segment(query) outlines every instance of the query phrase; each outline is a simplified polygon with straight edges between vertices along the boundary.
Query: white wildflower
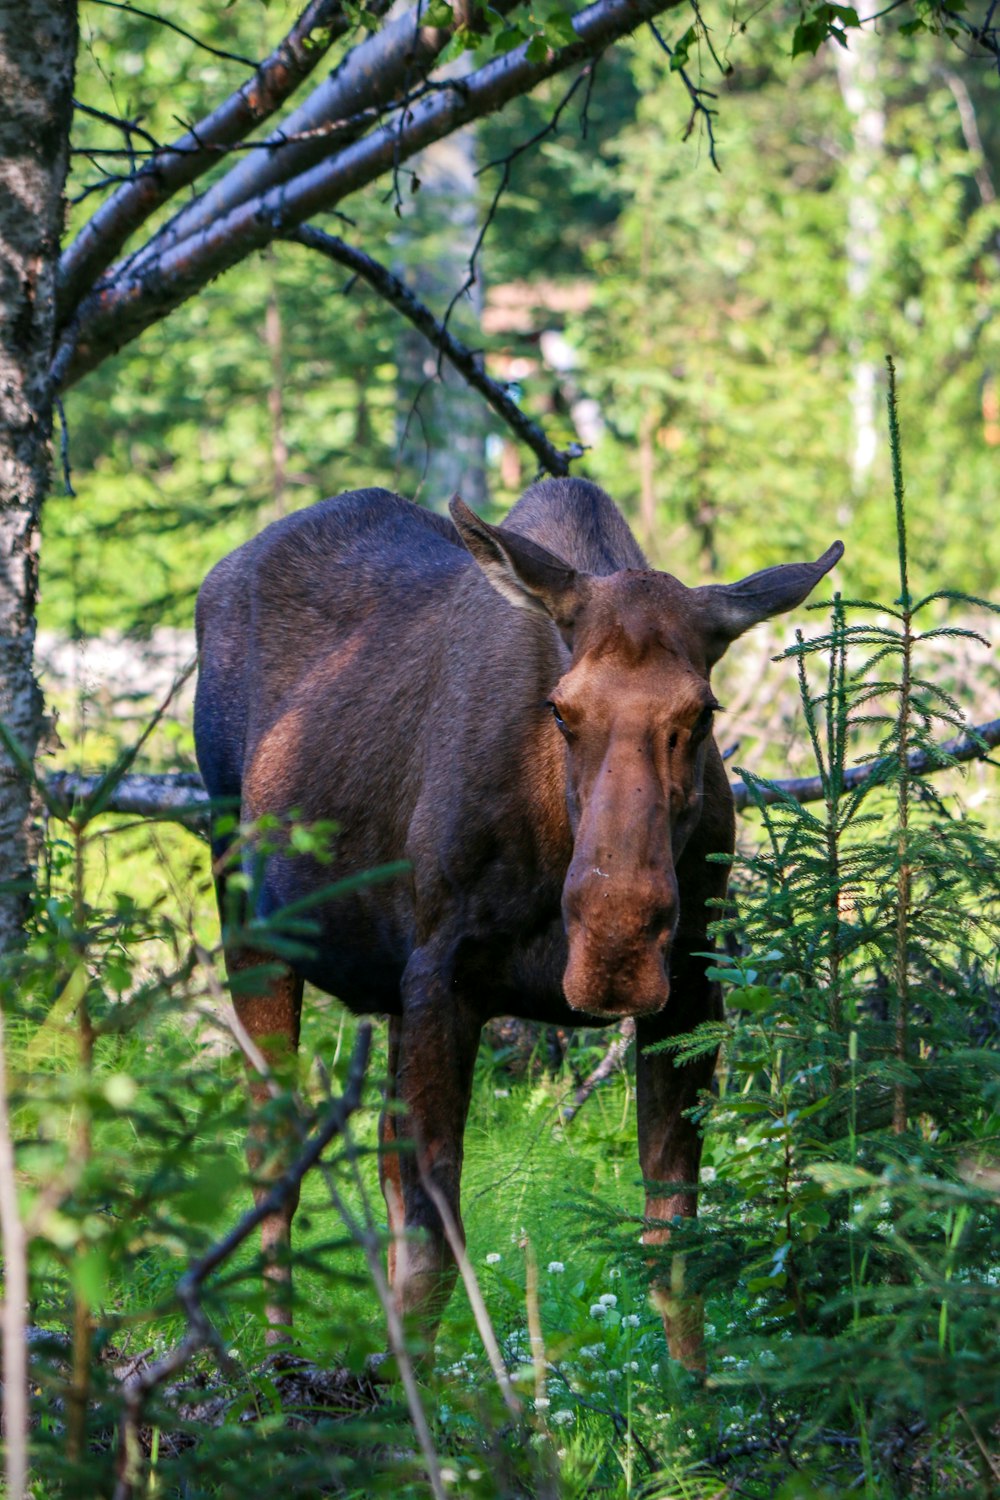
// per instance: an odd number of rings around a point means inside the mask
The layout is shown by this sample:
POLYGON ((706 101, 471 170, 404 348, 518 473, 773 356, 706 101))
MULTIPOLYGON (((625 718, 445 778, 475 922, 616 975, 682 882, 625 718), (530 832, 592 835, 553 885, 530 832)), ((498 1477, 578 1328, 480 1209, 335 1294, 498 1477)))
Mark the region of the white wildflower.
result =
POLYGON ((637 1314, 628 1314, 623 1317, 622 1321, 624 1326, 634 1328, 639 1327, 640 1319, 637 1314))
POLYGON ((621 1377, 622 1373, 619 1369, 611 1368, 606 1373, 608 1380, 613 1382, 619 1380, 621 1377))
POLYGON ((612 1293, 605 1293, 600 1296, 598 1300, 605 1308, 616 1308, 618 1299, 616 1295, 612 1293))
POLYGON ((638 1373, 640 1367, 638 1362, 634 1360, 626 1363, 625 1368, 634 1373, 638 1373))
POLYGON ((602 1318, 606 1316, 607 1308, 603 1301, 590 1305, 590 1316, 594 1318, 602 1318))
POLYGON ((486 1265, 495 1265, 499 1263, 501 1259, 500 1253, 492 1252, 486 1255, 485 1259, 486 1265))
POLYGON ((651 1372, 654 1376, 658 1375, 660 1367, 658 1362, 656 1362, 651 1365, 651 1372))
POLYGON ((536 1410, 543 1410, 548 1408, 551 1403, 549 1398, 545 1396, 540 1396, 535 1399, 534 1405, 536 1410))
POLYGON ((581 1348, 580 1353, 581 1357, 588 1359, 596 1359, 601 1357, 604 1353, 604 1345, 596 1345, 585 1346, 581 1348))
POLYGON ((557 1260, 553 1260, 548 1263, 547 1271, 551 1274, 562 1274, 565 1270, 565 1266, 563 1262, 557 1260))
POLYGON ((494 1098, 499 1099, 510 1098, 510 1090, 505 1088, 494 1088, 494 1098))
POLYGON ((551 1421, 554 1425, 570 1425, 575 1419, 575 1415, 573 1411, 569 1409, 559 1409, 552 1414, 551 1421))
POLYGON ((611 1268, 608 1272, 608 1279, 613 1280, 620 1279, 621 1275, 621 1270, 617 1268, 611 1268))
POLYGON ((456 1470, 450 1467, 442 1467, 440 1470, 440 1476, 442 1481, 447 1484, 453 1484, 457 1482, 459 1476, 456 1470))
POLYGON ((470 1468, 468 1471, 468 1476, 469 1480, 474 1482, 479 1480, 482 1476, 482 1471, 477 1468, 470 1468))

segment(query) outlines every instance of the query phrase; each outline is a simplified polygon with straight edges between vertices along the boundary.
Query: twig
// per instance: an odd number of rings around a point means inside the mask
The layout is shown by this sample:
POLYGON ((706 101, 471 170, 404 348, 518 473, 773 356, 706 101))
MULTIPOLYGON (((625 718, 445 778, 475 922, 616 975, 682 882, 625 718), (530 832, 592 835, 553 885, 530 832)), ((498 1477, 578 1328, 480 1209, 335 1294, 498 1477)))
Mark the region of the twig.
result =
POLYGON ((187 1326, 184 1336, 170 1351, 136 1378, 124 1384, 118 1467, 114 1500, 132 1500, 138 1476, 139 1449, 138 1434, 145 1405, 154 1390, 181 1371, 193 1355, 208 1345, 215 1345, 220 1353, 218 1338, 202 1306, 199 1294, 208 1276, 226 1262, 263 1220, 277 1212, 294 1192, 333 1139, 344 1134, 350 1117, 360 1107, 371 1042, 371 1025, 365 1022, 359 1029, 343 1094, 332 1102, 319 1128, 303 1147, 296 1160, 252 1210, 248 1211, 233 1229, 190 1266, 175 1288, 174 1295, 186 1314, 187 1326))
POLYGON ((178 24, 159 14, 145 10, 124 0, 89 0, 92 3, 138 16, 170 29, 199 48, 222 60, 235 62, 255 70, 259 66, 256 61, 239 54, 216 48, 186 30, 178 24))
POLYGON ((717 171, 722 171, 717 158, 713 121, 718 112, 704 103, 705 99, 717 99, 716 94, 693 83, 684 66, 676 66, 674 51, 665 40, 652 19, 647 23, 654 37, 671 62, 671 69, 679 75, 686 88, 692 103, 692 111, 686 128, 682 136, 685 141, 690 137, 699 115, 704 118, 708 140, 710 160, 717 171))
POLYGON ((453 295, 446 310, 442 325, 446 330, 455 306, 476 281, 478 256, 495 217, 501 197, 509 185, 513 165, 518 158, 555 131, 565 109, 584 80, 590 78, 584 100, 584 109, 589 102, 593 73, 600 58, 600 54, 581 71, 560 100, 548 122, 528 139, 511 150, 506 156, 492 160, 474 172, 477 178, 498 167, 502 168, 501 177, 469 256, 465 280, 453 295))
POLYGON ((381 1243, 372 1218, 367 1192, 359 1169, 353 1139, 345 1130, 345 1147, 367 1221, 364 1227, 359 1224, 339 1193, 328 1170, 323 1169, 322 1174, 331 1202, 355 1240, 362 1248, 371 1278, 384 1313, 390 1349, 395 1357, 411 1417, 424 1460, 434 1500, 446 1500, 446 1492, 432 1436, 420 1395, 412 1360, 406 1347, 402 1317, 382 1266, 381 1243))
POLYGON ((362 278, 411 322, 463 377, 467 383, 480 392, 491 407, 517 436, 535 453, 543 469, 554 475, 568 475, 570 462, 584 451, 575 443, 564 451, 555 448, 538 425, 523 413, 504 388, 485 373, 482 356, 455 338, 401 280, 367 254, 312 226, 306 225, 285 237, 290 241, 320 252, 362 278))
POLYGON ((594 1091, 622 1062, 635 1036, 635 1022, 629 1018, 623 1021, 619 1029, 619 1036, 609 1046, 598 1064, 577 1089, 570 1103, 561 1108, 558 1121, 563 1125, 569 1124, 594 1091))
POLYGON ((521 1403, 512 1388, 487 1309, 461 1233, 445 1197, 421 1164, 420 1172, 422 1185, 439 1213, 446 1238, 459 1270, 491 1368, 506 1405, 513 1416, 520 1417, 522 1413, 521 1403))

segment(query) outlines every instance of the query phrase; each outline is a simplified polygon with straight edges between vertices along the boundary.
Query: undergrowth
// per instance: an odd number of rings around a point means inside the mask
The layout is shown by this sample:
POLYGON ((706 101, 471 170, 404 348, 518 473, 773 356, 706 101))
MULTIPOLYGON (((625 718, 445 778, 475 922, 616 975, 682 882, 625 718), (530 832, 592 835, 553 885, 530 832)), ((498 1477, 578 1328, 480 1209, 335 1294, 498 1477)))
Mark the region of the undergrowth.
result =
MULTIPOLYGON (((207 860, 200 849, 154 863, 100 814, 125 756, 90 802, 51 820, 29 945, 1 974, 9 1107, 29 1282, 31 1464, 35 1496, 243 1497, 248 1493, 639 1498, 991 1495, 997 1490, 1000 1371, 996 1338, 1000 1108, 997 847, 954 796, 944 800, 931 773, 948 762, 936 745, 962 725, 961 706, 935 683, 932 651, 954 633, 946 611, 982 601, 912 592, 894 394, 889 401, 901 591, 891 605, 835 598, 826 627, 788 649, 824 797, 809 807, 744 773, 759 808, 745 822, 733 877, 737 910, 719 911, 713 967, 725 990, 728 1017, 677 1042, 682 1057, 723 1044, 715 1089, 698 1105, 706 1136, 699 1220, 678 1222, 669 1249, 643 1249, 630 1070, 617 1071, 569 1124, 559 1110, 605 1042, 572 1043, 559 1071, 515 1071, 500 1044, 481 1053, 468 1132, 464 1198, 469 1264, 420 1381, 371 1383, 371 1358, 393 1344, 378 1280, 385 1236, 374 1154, 385 1045, 377 1029, 363 1080, 358 1070, 365 1029, 322 996, 308 998, 299 1063, 274 1076, 269 1120, 304 1149, 353 1088, 357 1096, 305 1186, 296 1226, 296 1361, 267 1361, 256 1241, 243 1239, 191 1288, 191 1269, 221 1244, 247 1204, 245 1068, 225 996, 219 950, 206 939, 207 860), (692 1374, 669 1360, 648 1289, 652 1273, 705 1295, 707 1372, 692 1374), (111 876, 124 838, 136 873, 128 893, 111 876), (859 758, 875 767, 859 784, 849 767, 859 758)), ((253 932, 279 958, 309 939, 307 912, 253 932)), ((401 1370, 418 1347, 412 1330, 383 1374, 401 1370)), ((300 829, 290 835, 314 851, 325 831, 300 829)))

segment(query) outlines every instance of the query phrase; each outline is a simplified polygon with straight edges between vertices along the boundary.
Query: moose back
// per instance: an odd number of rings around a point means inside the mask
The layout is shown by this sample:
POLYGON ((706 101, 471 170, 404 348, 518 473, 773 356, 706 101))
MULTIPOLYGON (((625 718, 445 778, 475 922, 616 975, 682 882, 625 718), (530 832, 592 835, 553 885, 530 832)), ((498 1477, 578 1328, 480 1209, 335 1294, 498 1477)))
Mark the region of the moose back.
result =
MULTIPOLYGON (((797 606, 843 553, 837 542, 818 561, 772 567, 736 583, 691 588, 649 567, 618 509, 601 489, 578 479, 553 479, 531 486, 500 526, 487 525, 455 497, 449 521, 382 489, 353 491, 282 519, 219 563, 203 584, 196 611, 201 664, 194 720, 199 764, 211 797, 238 800, 243 823, 269 816, 336 823, 333 865, 280 846, 265 861, 253 915, 269 916, 342 876, 405 860, 407 873, 317 906, 313 952, 261 986, 233 986, 243 1025, 272 1054, 297 1046, 304 979, 358 1011, 389 1015, 390 1100, 381 1128, 380 1172, 391 1232, 390 1273, 398 1303, 432 1331, 456 1276, 438 1206, 443 1198, 458 1224, 464 1130, 481 1027, 500 1013, 572 1026, 635 1018, 639 1150, 651 1242, 667 1238, 672 1216, 694 1214, 701 1139, 687 1113, 712 1076, 711 1056, 680 1066, 646 1047, 720 1014, 720 995, 706 976, 707 924, 726 888, 727 866, 707 857, 733 850, 734 805, 713 732, 711 669, 733 640, 761 619, 797 606)), ((274 1331, 290 1321, 290 1203, 263 1227, 274 1331)), ((231 943, 226 955, 231 981, 269 956, 231 943)), ((696 1359, 697 1330, 669 1325, 672 1353, 696 1359)), ((214 848, 221 909, 226 910, 227 853, 214 848)))

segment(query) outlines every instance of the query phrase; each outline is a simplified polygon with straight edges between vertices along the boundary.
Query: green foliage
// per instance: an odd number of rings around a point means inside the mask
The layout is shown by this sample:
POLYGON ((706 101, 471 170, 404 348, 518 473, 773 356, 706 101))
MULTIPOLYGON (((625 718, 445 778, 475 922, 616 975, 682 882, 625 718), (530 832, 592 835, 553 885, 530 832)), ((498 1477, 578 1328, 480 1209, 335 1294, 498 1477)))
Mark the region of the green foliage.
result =
POLYGON ((915 627, 937 601, 914 602, 910 591, 898 434, 890 364, 890 440, 896 483, 899 599, 881 611, 893 624, 850 623, 861 607, 836 599, 830 629, 785 653, 798 664, 803 708, 825 794, 819 814, 787 797, 773 807, 760 804, 763 840, 739 867, 739 915, 719 919, 727 953, 712 972, 724 986, 731 1025, 707 1025, 673 1045, 682 1059, 725 1044, 718 1096, 704 1100, 707 1173, 698 1223, 676 1223, 669 1256, 684 1258, 686 1284, 731 1307, 723 1367, 712 1361, 708 1387, 738 1391, 760 1403, 744 1449, 723 1464, 748 1494, 769 1494, 774 1483, 815 1483, 835 1471, 841 1488, 864 1484, 871 1494, 958 1492, 967 1462, 981 1466, 968 1437, 985 1450, 997 1420, 1000 1367, 987 1308, 995 1298, 1000 1228, 995 1177, 1000 1097, 995 1046, 1000 848, 961 808, 951 813, 909 759, 917 748, 933 753, 934 731, 952 733, 956 706, 923 674, 920 658, 945 631, 915 627), (876 773, 851 791, 845 778, 849 748, 870 738, 878 734, 876 773), (806 667, 816 655, 827 659, 822 689, 811 688, 806 667))

